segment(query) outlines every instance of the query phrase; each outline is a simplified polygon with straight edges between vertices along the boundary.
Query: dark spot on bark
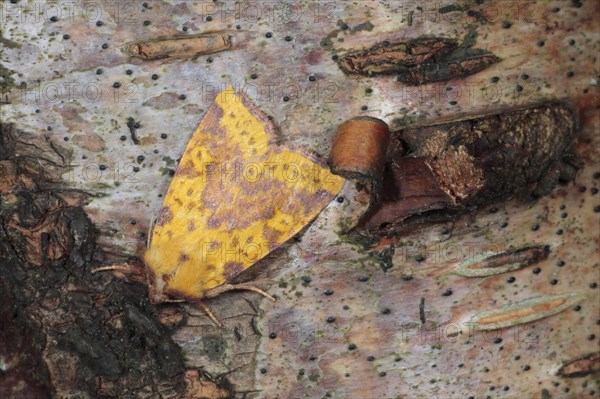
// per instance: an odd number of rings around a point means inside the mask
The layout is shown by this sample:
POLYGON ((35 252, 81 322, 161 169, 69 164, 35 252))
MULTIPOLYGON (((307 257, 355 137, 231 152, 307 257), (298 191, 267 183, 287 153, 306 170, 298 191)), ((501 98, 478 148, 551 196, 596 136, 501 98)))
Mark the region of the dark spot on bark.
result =
POLYGON ((225 338, 221 335, 216 335, 214 336, 203 337, 203 349, 204 355, 213 361, 219 361, 224 358, 225 354, 226 344, 225 338))

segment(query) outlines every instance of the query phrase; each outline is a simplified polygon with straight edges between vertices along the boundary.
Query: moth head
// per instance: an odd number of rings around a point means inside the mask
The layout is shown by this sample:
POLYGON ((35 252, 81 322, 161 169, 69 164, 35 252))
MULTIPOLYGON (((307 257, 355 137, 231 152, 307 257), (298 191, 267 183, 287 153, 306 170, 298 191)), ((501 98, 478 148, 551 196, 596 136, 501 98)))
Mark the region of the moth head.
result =
POLYGON ((172 299, 167 293, 167 284, 165 280, 160 276, 156 276, 149 267, 146 267, 147 271, 148 289, 148 293, 150 301, 154 304, 163 303, 168 301, 172 299))
POLYGON ((148 293, 151 303, 158 304, 168 302, 184 302, 196 299, 200 299, 194 296, 187 295, 171 286, 170 285, 172 274, 163 274, 158 272, 146 263, 146 280, 148 287, 148 293))

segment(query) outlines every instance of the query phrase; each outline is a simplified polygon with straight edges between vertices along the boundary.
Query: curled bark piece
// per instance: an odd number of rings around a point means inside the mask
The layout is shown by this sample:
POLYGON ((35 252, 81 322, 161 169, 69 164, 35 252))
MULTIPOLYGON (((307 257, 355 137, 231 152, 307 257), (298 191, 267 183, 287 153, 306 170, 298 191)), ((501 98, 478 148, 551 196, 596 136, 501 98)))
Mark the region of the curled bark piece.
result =
POLYGON ((330 163, 333 173, 337 174, 350 179, 355 179, 367 183, 375 190, 380 190, 390 133, 388 125, 379 119, 370 117, 357 117, 347 121, 338 127, 330 153, 330 163))
POLYGON ((452 206, 452 199, 440 187, 431 169, 423 158, 409 157, 403 157, 387 166, 383 180, 383 190, 379 196, 380 202, 374 205, 359 222, 359 227, 365 229, 373 231, 385 230, 390 227, 393 221, 401 220, 405 221, 416 215, 424 213, 442 210, 452 206))
POLYGON ((405 140, 417 156, 424 156, 434 171, 445 191, 454 197, 455 201, 469 206, 489 203, 493 201, 503 200, 514 195, 526 197, 532 195, 546 195, 552 190, 558 179, 545 186, 547 175, 556 176, 561 162, 570 163, 573 155, 570 151, 577 133, 576 128, 577 124, 575 114, 567 105, 552 103, 535 107, 472 120, 414 129, 410 129, 400 132, 400 136, 405 140), (483 178, 482 185, 478 188, 471 182, 472 176, 465 176, 465 168, 472 171, 473 176, 482 174, 483 178), (464 152, 471 157, 469 160, 453 155, 458 152, 464 152), (468 165, 461 165, 463 161, 468 161, 468 165))
POLYGON ((125 44, 122 49, 128 55, 146 60, 152 60, 163 59, 168 60, 193 58, 198 56, 210 54, 226 50, 232 48, 232 37, 230 33, 226 31, 217 31, 213 32, 206 32, 201 34, 190 36, 182 36, 167 38, 160 38, 146 41, 142 41, 125 44))
POLYGON ((561 294, 536 297, 512 304, 499 310, 481 312, 477 313, 470 318, 469 323, 475 330, 496 330, 530 322, 551 316, 561 312, 583 299, 583 295, 569 294, 561 294))
POLYGON ((565 364, 561 367, 557 373, 557 375, 564 377, 580 377, 584 376, 600 371, 600 352, 596 352, 587 355, 575 360, 569 362, 565 364))
POLYGON ((436 57, 440 57, 447 54, 458 46, 457 42, 453 39, 441 38, 433 38, 423 37, 404 42, 393 43, 385 42, 379 43, 368 49, 350 52, 342 57, 338 58, 339 67, 347 74, 375 75, 387 75, 407 72, 408 68, 416 66, 436 57))
POLYGON ((527 266, 540 261, 546 259, 550 253, 550 249, 548 245, 535 245, 515 249, 499 253, 487 253, 482 255, 479 259, 469 260, 460 264, 455 273, 462 276, 469 277, 481 277, 499 274, 521 269, 527 266))
POLYGON ((384 175, 383 187, 396 187, 388 193, 381 195, 382 201, 374 204, 357 226, 379 235, 390 235, 415 222, 433 222, 449 218, 459 212, 515 197, 525 199, 549 194, 560 179, 568 180, 573 177, 574 173, 562 174, 562 170, 576 170, 580 165, 578 158, 571 150, 577 135, 577 123, 575 114, 567 105, 556 103, 550 103, 531 108, 475 119, 419 128, 412 128, 393 133, 391 140, 404 142, 411 157, 419 159, 406 162, 406 157, 390 151, 384 175), (431 205, 433 191, 437 198, 435 207, 431 205), (395 171, 394 168, 408 168, 407 172, 395 171), (428 191, 422 193, 424 181, 428 191), (408 172, 413 178, 403 177, 408 172), (418 163, 424 167, 413 168, 418 163))

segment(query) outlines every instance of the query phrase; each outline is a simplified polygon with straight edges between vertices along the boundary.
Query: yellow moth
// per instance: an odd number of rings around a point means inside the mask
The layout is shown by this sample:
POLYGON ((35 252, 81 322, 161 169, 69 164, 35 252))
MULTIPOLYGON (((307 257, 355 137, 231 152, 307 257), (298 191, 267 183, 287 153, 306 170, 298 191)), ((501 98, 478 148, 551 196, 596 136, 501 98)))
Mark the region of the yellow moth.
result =
MULTIPOLYGON (((320 162, 310 154, 288 148, 275 143, 275 132, 268 118, 251 104, 248 98, 229 87, 217 95, 202 121, 189 141, 149 236, 148 246, 143 256, 151 299, 154 303, 180 300, 195 303, 219 326, 218 321, 201 301, 230 290, 239 289, 252 290, 273 299, 265 292, 247 283, 231 285, 232 278, 251 266, 295 235, 311 222, 340 191, 345 180, 333 174, 320 162)), ((126 270, 129 265, 115 265, 96 270, 126 270)))

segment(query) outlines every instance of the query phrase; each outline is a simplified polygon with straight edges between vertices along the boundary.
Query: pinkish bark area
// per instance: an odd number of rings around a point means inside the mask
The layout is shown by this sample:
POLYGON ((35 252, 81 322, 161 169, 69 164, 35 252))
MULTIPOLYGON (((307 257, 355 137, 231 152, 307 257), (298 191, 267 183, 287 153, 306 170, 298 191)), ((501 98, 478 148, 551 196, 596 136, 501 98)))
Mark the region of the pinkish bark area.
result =
MULTIPOLYGON (((42 358, 50 378, 35 381, 35 390, 49 382, 56 396, 220 397, 229 393, 238 398, 404 398, 515 397, 574 398, 597 397, 598 379, 600 222, 600 125, 598 89, 599 5, 593 1, 481 1, 437 2, 363 2, 253 3, 253 9, 234 2, 197 2, 97 3, 97 10, 50 8, 50 3, 2 1, 0 49, 1 123, 13 125, 17 143, 0 141, 2 212, 2 273, 13 293, 8 297, 19 304, 19 318, 28 317, 27 331, 37 331, 23 351, 42 358), (581 134, 575 150, 585 163, 573 183, 555 188, 550 195, 533 202, 507 202, 484 208, 446 224, 421 228, 396 238, 394 250, 365 251, 345 233, 367 205, 350 183, 344 188, 342 202, 334 201, 304 234, 249 270, 245 277, 280 299, 273 304, 252 293, 228 293, 206 302, 226 325, 219 331, 201 312, 189 306, 154 308, 143 302, 145 289, 104 275, 88 275, 90 268, 141 255, 150 218, 157 212, 184 147, 217 91, 230 84, 248 93, 259 108, 272 116, 281 133, 281 141, 327 155, 336 126, 354 116, 369 115, 386 121, 392 130, 467 118, 557 99, 570 103, 579 114, 581 134), (473 26, 478 34, 475 45, 501 58, 500 62, 464 79, 409 87, 390 77, 346 76, 333 58, 386 41, 401 42, 427 35, 462 41, 473 26), (163 37, 223 30, 232 31, 232 49, 191 59, 144 61, 119 51, 122 44, 163 37), (464 277, 455 272, 465 262, 527 245, 549 245, 549 257, 515 271, 483 277, 464 277), (478 331, 467 322, 484 312, 511 312, 535 309, 538 320, 497 330, 478 331), (575 299, 564 310, 550 315, 554 297, 569 294, 575 299), (31 342, 42 344, 43 351, 29 350, 31 342), (45 248, 43 253, 24 252, 24 248, 45 248), (545 305, 526 305, 537 296, 545 305)), ((11 349, 0 353, 0 365, 5 374, 19 365, 11 349)))

